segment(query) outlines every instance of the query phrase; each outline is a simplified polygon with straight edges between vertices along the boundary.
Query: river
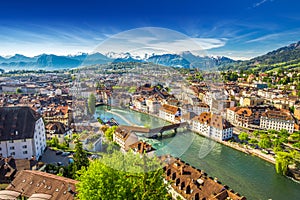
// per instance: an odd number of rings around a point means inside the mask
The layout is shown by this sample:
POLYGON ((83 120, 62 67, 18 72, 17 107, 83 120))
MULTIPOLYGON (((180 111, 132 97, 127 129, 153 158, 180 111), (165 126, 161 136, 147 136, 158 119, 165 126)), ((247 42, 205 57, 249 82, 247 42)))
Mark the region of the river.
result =
MULTIPOLYGON (((285 199, 289 200, 300 199, 300 184, 286 177, 276 174, 274 165, 254 156, 248 155, 218 143, 187 130, 183 129, 179 129, 175 137, 165 137, 158 140, 154 139, 140 138, 152 144, 157 150, 157 154, 163 154, 168 153, 183 160, 191 165, 203 170, 211 177, 217 177, 220 182, 228 186, 235 191, 247 197, 247 199, 257 199, 268 200, 266 199, 281 200, 285 199)), ((119 117, 121 115, 134 124, 141 126, 149 126, 152 128, 163 126, 169 123, 157 118, 141 113, 125 109, 121 109, 113 108, 111 113, 104 112, 103 107, 98 107, 96 114, 102 118, 106 119, 115 118, 121 124, 128 125, 127 122, 119 117)))

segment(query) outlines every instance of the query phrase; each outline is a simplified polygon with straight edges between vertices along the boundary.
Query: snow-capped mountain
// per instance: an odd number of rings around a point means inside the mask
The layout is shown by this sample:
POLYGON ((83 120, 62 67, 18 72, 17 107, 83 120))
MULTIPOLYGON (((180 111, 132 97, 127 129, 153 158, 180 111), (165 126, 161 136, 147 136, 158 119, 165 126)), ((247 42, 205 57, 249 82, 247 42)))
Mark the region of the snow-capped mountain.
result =
POLYGON ((140 52, 135 52, 131 53, 127 52, 123 53, 109 52, 103 54, 98 52, 90 54, 85 53, 81 53, 74 55, 60 56, 52 54, 43 54, 33 57, 28 57, 18 54, 14 56, 8 58, 4 57, 0 57, 0 67, 6 70, 17 69, 67 69, 81 66, 98 64, 102 64, 114 62, 151 62, 156 64, 175 67, 192 68, 200 68, 204 69, 222 65, 224 63, 229 63, 234 61, 228 58, 224 57, 217 57, 199 56, 195 55, 190 52, 186 51, 179 54, 165 54, 155 55, 154 53, 140 52))

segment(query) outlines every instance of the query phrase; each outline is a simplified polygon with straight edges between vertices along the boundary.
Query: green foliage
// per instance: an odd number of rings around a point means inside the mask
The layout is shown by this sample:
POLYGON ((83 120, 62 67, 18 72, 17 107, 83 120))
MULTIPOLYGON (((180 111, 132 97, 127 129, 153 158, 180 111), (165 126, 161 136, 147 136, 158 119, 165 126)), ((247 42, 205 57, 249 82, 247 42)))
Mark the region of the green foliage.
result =
POLYGON ((238 138, 242 141, 248 141, 249 139, 249 135, 247 133, 243 132, 241 132, 238 136, 238 138))
POLYGON ((293 162, 293 158, 291 153, 285 152, 280 152, 280 151, 276 153, 276 161, 275 165, 276 171, 278 174, 286 175, 286 174, 288 170, 288 165, 292 164, 293 162))
POLYGON ((257 137, 261 134, 260 133, 258 130, 254 130, 256 131, 253 131, 253 135, 256 137, 257 137))
POLYGON ((92 93, 91 93, 88 99, 88 110, 91 115, 94 115, 96 107, 96 98, 94 94, 92 93))
POLYGON ((111 154, 104 154, 102 159, 93 161, 87 169, 80 170, 81 175, 77 186, 79 199, 84 200, 114 199, 118 200, 129 199, 136 200, 134 199, 146 200, 161 199, 159 200, 171 199, 167 192, 162 176, 163 172, 159 161, 155 158, 149 158, 145 156, 136 155, 131 152, 124 154, 118 151, 116 151, 111 154))
POLYGON ((134 93, 136 91, 136 87, 135 86, 131 86, 128 90, 128 93, 134 93))
POLYGON ((265 148, 269 148, 273 145, 272 144, 271 140, 267 137, 266 137, 262 139, 261 139, 258 144, 259 147, 263 148, 267 149, 265 148))
POLYGON ((275 146, 273 149, 273 150, 275 153, 283 150, 281 146, 275 146))
POLYGON ((257 144, 258 142, 258 140, 252 138, 252 139, 249 140, 249 143, 252 144, 257 144))
POLYGON ((109 141, 113 141, 113 135, 115 131, 117 128, 117 126, 113 126, 109 128, 108 128, 104 133, 105 138, 109 141))
POLYGON ((83 168, 89 166, 89 161, 87 156, 87 152, 83 149, 82 143, 78 140, 76 140, 75 143, 76 143, 75 148, 75 152, 73 156, 74 162, 72 168, 73 174, 73 178, 77 178, 76 175, 77 172, 83 168))
POLYGON ((279 139, 275 139, 272 141, 272 145, 275 147, 278 147, 282 145, 282 144, 279 139))
POLYGON ((291 134, 288 139, 294 142, 300 142, 300 133, 298 132, 294 132, 296 133, 291 134))
POLYGON ((294 143, 292 146, 296 148, 299 148, 300 150, 300 142, 296 142, 298 143, 294 143))
POLYGON ((16 91, 17 94, 23 93, 22 92, 21 88, 17 88, 16 91))
POLYGON ((289 135, 289 132, 285 129, 281 129, 278 133, 279 136, 282 137, 286 137, 286 139, 289 135))
POLYGON ((237 73, 238 72, 227 71, 229 72, 223 73, 222 72, 223 78, 226 82, 227 81, 237 81, 237 80, 239 77, 237 73))

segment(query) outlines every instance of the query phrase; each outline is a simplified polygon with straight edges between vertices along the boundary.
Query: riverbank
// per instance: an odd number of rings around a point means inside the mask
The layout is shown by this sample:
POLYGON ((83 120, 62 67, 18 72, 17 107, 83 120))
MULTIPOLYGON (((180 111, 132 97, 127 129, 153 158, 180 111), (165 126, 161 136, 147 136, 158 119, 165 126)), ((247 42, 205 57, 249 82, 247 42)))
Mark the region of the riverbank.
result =
MULTIPOLYGON (((210 149, 211 145, 208 145, 209 139, 191 131, 180 129, 176 137, 170 137, 160 138, 159 140, 151 139, 146 141, 158 150, 161 155, 168 154, 177 157, 195 167, 202 170, 214 177, 218 177, 224 184, 229 185, 236 191, 238 191, 249 199, 271 199, 275 200, 286 199, 298 199, 300 194, 299 188, 299 184, 294 181, 290 178, 276 174, 274 165, 271 163, 259 158, 258 156, 252 156, 239 150, 229 147, 218 142, 215 142, 212 149, 210 149), (209 152, 204 157, 203 154, 207 152, 209 152)), ((122 115, 127 119, 136 123, 141 126, 147 124, 152 127, 159 127, 166 124, 165 120, 163 120, 157 117, 153 117, 144 113, 122 108, 112 108, 113 111, 122 115)), ((104 108, 99 107, 98 112, 99 116, 113 117, 117 120, 120 120, 120 124, 127 124, 117 116, 105 112, 104 108)))
MULTIPOLYGON (((225 145, 234 149, 242 152, 248 154, 256 156, 264 160, 273 164, 275 164, 275 159, 272 155, 266 154, 261 151, 257 149, 248 148, 248 147, 243 145, 239 143, 227 141, 223 141, 213 140, 221 144, 225 145)), ((162 119, 157 115, 153 114, 137 110, 138 109, 130 108, 130 110, 131 110, 156 117, 162 119)), ((190 129, 189 130, 191 131, 202 136, 206 137, 206 136, 196 132, 190 129)), ((210 138, 208 139, 212 139, 212 140, 214 139, 210 138)))
POLYGON ((256 156, 264 160, 273 164, 275 164, 275 160, 273 156, 268 154, 266 154, 260 151, 260 150, 249 148, 246 146, 242 146, 241 144, 233 142, 227 141, 216 141, 222 144, 244 153, 256 156))

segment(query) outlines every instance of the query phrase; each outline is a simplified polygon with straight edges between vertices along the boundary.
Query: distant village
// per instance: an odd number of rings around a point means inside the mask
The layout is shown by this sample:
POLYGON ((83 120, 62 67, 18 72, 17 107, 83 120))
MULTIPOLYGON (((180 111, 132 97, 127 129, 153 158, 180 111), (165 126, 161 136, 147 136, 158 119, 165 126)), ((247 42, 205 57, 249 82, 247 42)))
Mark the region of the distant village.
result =
MULTIPOLYGON (((90 115, 90 104, 88 100, 91 95, 95 96, 94 106, 116 106, 155 116, 169 122, 174 125, 184 124, 184 128, 246 153, 255 155, 275 164, 276 151, 293 150, 300 152, 300 122, 299 71, 287 71, 280 74, 272 73, 262 73, 257 75, 243 72, 237 72, 237 77, 230 78, 227 73, 200 72, 196 70, 185 70, 151 67, 146 70, 142 70, 146 64, 138 64, 142 66, 134 67, 124 66, 112 69, 104 68, 101 73, 89 69, 83 72, 69 71, 71 72, 37 74, 32 72, 11 76, 0 75, 0 184, 7 184, 4 190, 0 190, 0 199, 16 199, 22 196, 31 199, 76 199, 76 185, 78 181, 60 176, 45 170, 47 164, 66 165, 73 162, 72 158, 75 146, 74 135, 83 143, 84 149, 90 152, 89 157, 90 161, 98 155, 94 152, 101 151, 102 142, 106 140, 103 127, 118 126, 113 133, 112 141, 119 145, 121 152, 133 151, 136 153, 154 155, 155 149, 149 144, 137 138, 135 132, 150 132, 154 127, 140 127, 119 125, 118 122, 109 124, 90 115), (52 160, 52 156, 59 156, 64 162, 52 160), (292 78, 288 83, 280 83, 281 79, 292 78), (56 139, 59 145, 52 145, 56 139)), ((171 180, 168 190, 174 199, 247 199, 222 184, 215 178, 209 177, 204 171, 190 166, 179 159, 165 155, 162 160, 170 159, 164 168, 166 183, 171 180)), ((293 178, 300 178, 300 171, 294 165, 293 178)), ((162 130, 155 131, 162 134, 162 130)))

